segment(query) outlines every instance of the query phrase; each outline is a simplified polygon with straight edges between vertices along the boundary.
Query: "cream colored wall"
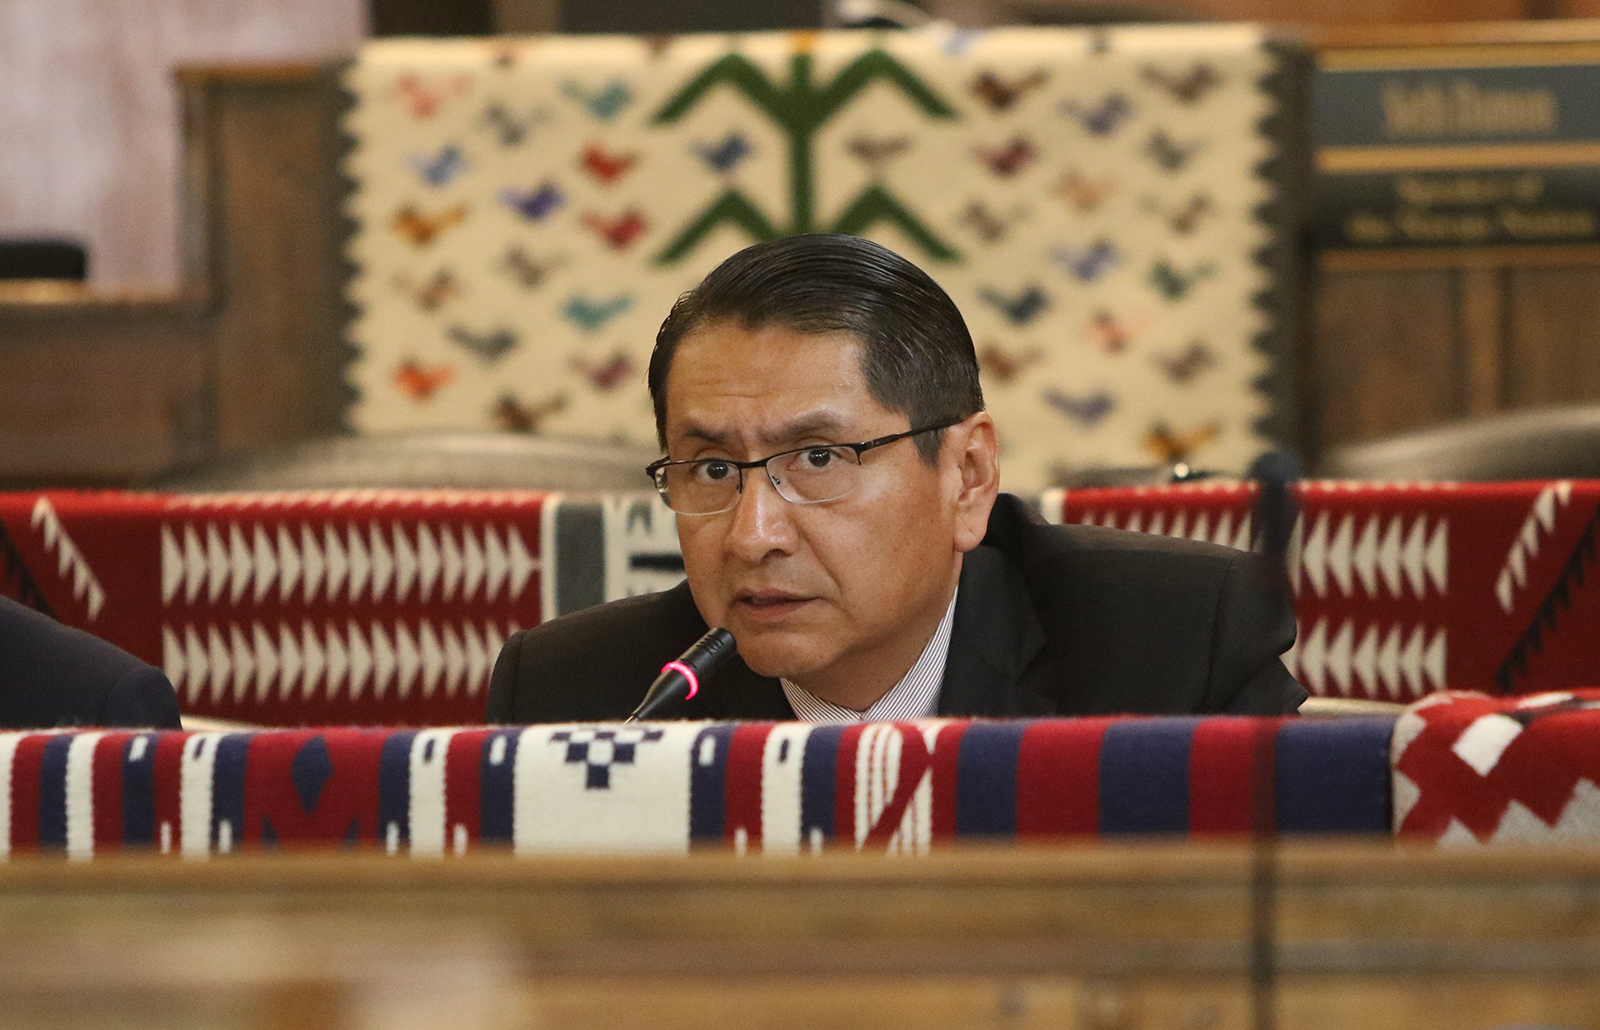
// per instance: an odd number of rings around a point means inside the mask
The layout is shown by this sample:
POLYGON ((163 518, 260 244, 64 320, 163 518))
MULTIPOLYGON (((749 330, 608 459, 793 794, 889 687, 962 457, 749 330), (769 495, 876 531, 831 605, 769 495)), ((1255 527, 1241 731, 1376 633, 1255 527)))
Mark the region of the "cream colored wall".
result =
POLYGON ((178 63, 301 59, 350 52, 365 34, 365 0, 0 0, 0 236, 47 234, 80 238, 89 245, 93 285, 105 289, 171 289, 176 285, 179 110, 169 70, 178 63))

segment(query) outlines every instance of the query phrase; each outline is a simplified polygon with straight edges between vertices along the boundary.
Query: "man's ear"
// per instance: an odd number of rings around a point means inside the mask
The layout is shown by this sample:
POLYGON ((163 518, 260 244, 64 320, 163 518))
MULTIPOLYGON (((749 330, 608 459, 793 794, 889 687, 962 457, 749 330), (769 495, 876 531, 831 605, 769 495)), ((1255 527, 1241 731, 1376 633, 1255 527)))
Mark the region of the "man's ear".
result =
POLYGON ((999 490, 998 441, 993 418, 986 412, 981 411, 947 430, 940 461, 945 464, 953 495, 955 513, 954 544, 957 551, 964 553, 979 545, 986 533, 989 516, 999 490))

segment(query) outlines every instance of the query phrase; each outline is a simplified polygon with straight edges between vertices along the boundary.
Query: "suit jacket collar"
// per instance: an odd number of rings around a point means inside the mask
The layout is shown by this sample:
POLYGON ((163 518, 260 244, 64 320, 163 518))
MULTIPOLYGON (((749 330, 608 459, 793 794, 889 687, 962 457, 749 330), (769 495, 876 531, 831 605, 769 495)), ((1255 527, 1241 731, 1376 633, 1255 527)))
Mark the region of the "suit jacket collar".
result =
POLYGON ((938 711, 942 716, 983 716, 994 717, 1051 714, 1054 702, 1021 683, 1023 673, 1047 640, 1036 615, 1019 568, 1000 548, 984 544, 964 556, 954 623, 941 689, 938 711))

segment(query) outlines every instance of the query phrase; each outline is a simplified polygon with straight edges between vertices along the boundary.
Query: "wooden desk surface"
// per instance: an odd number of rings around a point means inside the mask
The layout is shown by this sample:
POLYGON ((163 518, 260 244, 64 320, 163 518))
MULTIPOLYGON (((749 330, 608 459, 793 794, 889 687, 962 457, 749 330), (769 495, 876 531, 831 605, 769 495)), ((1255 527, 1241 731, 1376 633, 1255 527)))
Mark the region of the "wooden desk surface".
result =
POLYGON ((494 853, 434 862, 345 854, 239 856, 199 863, 171 859, 27 860, 0 866, 0 1026, 731 1026, 1082 1027, 1127 1028, 1600 1026, 1600 851, 1415 852, 1383 843, 1332 843, 1256 850, 1248 845, 1154 844, 955 850, 915 859, 836 854, 792 859, 714 854, 666 858, 513 857, 494 853))

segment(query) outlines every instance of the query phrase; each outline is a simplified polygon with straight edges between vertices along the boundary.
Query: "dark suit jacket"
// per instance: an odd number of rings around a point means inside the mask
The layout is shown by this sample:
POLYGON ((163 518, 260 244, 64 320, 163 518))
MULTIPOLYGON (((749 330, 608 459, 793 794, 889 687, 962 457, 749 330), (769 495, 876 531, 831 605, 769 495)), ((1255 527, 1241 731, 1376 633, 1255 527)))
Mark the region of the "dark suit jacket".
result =
POLYGON ((0 728, 44 728, 73 725, 180 729, 177 695, 165 674, 109 643, 86 632, 62 625, 46 615, 0 596, 0 728))
MULTIPOLYGON (((939 706, 940 715, 990 717, 1127 713, 1293 713, 1307 695, 1278 658, 1294 642, 1295 622, 1285 594, 1260 556, 1213 545, 1095 527, 1045 525, 1018 497, 999 496, 982 545, 965 555, 939 706)), ((515 634, 505 643, 494 670, 486 715, 491 723, 590 721, 627 717, 662 667, 707 631, 685 583, 665 592, 608 603, 515 634)), ((778 681, 757 675, 736 657, 709 679, 695 698, 668 710, 668 718, 785 720, 795 718, 778 681)))

